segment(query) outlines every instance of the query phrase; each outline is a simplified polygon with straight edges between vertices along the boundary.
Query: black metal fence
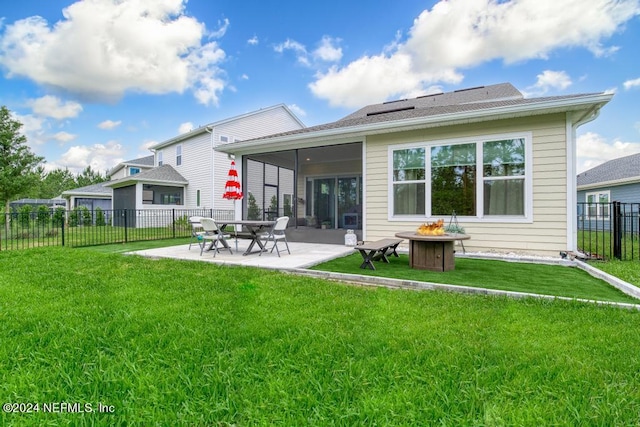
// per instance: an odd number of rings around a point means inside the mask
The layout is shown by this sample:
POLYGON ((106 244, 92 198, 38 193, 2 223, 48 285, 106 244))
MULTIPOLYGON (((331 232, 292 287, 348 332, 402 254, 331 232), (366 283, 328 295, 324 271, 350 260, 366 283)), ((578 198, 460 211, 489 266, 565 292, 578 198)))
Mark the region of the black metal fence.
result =
POLYGON ((234 212, 230 210, 202 209, 180 210, 182 209, 106 210, 97 209, 93 211, 81 208, 68 211, 60 208, 56 210, 41 209, 32 212, 28 209, 0 216, 0 250, 22 249, 52 245, 76 247, 118 243, 124 243, 147 240, 159 240, 191 236, 191 228, 188 217, 195 216, 211 217, 219 221, 234 219, 234 212))
POLYGON ((578 203, 578 210, 577 224, 578 232, 578 248, 590 258, 601 259, 640 260, 640 203, 631 203, 611 202, 609 203, 578 203))

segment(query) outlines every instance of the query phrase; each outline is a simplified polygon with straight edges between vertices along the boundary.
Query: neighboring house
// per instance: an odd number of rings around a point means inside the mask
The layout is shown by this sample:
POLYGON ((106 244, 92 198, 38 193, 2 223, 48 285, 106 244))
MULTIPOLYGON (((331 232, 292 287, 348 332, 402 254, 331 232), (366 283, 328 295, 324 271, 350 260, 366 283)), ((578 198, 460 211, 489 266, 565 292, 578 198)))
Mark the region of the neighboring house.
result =
POLYGON ((35 212, 39 207, 44 205, 52 209, 65 206, 65 200, 61 198, 47 199, 30 199, 26 198, 10 202, 10 209, 15 211, 19 211, 23 206, 28 205, 32 207, 35 212))
POLYGON ((112 208, 111 204, 112 194, 111 188, 105 186, 106 182, 100 183, 73 189, 62 192, 62 196, 66 199, 66 209, 69 210, 83 206, 92 211, 99 207, 103 210, 111 210, 112 208))
MULTIPOLYGON (((214 151, 214 147, 271 134, 296 130, 304 128, 303 124, 285 105, 280 104, 209 124, 155 145, 151 149, 155 154, 155 168, 135 175, 129 175, 109 182, 105 185, 113 189, 113 209, 146 210, 180 209, 199 210, 211 209, 224 210, 232 210, 236 208, 233 202, 222 198, 224 192, 230 166, 230 158, 225 154, 214 151)), ((240 203, 237 208, 239 213, 240 203)))
MULTIPOLYGON (((112 210, 112 189, 106 185, 108 182, 101 183, 73 189, 64 191, 62 195, 66 200, 66 209, 71 210, 78 207, 83 206, 92 211, 99 207, 104 211, 112 210)), ((154 166, 154 155, 144 157, 122 162, 107 172, 107 177, 112 180, 120 179, 125 177, 130 176, 152 169, 154 166)))
MULTIPOLYGON (((505 83, 367 106, 336 122, 218 146, 217 151, 235 155, 243 182, 251 181, 253 163, 258 162, 291 170, 296 184, 293 189, 294 215, 333 228, 361 227, 364 240, 393 237, 396 232, 414 230, 422 223, 444 219, 446 224, 455 212, 458 221, 472 238, 464 246, 473 251, 509 251, 557 256, 560 251, 576 250, 576 129, 597 117, 600 109, 611 100, 613 94, 599 93, 533 98, 526 99, 512 84, 505 83)), ((246 197, 243 201, 243 214, 247 213, 246 197)))
POLYGON ((578 213, 578 227, 583 228, 609 228, 610 214, 610 203, 614 201, 633 204, 626 206, 626 214, 637 214, 640 201, 640 153, 611 160, 577 175, 577 200, 579 204, 578 213))
POLYGON ((155 165, 154 154, 140 158, 121 162, 107 173, 107 177, 111 180, 115 180, 138 174, 147 170, 152 169, 155 165))

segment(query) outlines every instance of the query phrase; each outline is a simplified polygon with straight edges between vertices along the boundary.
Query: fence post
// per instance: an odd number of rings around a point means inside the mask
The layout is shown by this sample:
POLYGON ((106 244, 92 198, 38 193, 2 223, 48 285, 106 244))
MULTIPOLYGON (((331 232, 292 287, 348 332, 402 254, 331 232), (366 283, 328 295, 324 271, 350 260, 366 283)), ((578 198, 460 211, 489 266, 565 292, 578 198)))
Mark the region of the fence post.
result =
POLYGON ((65 244, 65 225, 67 214, 66 216, 66 212, 65 215, 61 220, 61 233, 62 245, 64 248, 65 244))
POLYGON ((173 208, 172 211, 172 238, 176 239, 176 219, 175 208, 173 208))
POLYGON ((126 209, 123 210, 124 216, 124 231, 125 235, 124 238, 125 243, 129 242, 128 241, 128 210, 126 209))
POLYGON ((621 203, 616 201, 612 202, 613 230, 613 254, 615 258, 620 260, 622 257, 622 228, 621 207, 621 203))

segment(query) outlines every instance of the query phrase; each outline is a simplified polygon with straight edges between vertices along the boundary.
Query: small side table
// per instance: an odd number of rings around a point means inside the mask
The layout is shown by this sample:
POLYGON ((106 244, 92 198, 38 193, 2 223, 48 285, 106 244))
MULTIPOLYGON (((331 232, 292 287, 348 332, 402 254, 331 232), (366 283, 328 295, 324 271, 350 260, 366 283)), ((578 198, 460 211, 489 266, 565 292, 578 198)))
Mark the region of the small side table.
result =
POLYGON ((409 259, 411 268, 441 272, 455 270, 454 242, 458 240, 469 240, 470 236, 463 234, 427 235, 421 235, 414 232, 400 232, 395 234, 396 237, 409 240, 409 259))

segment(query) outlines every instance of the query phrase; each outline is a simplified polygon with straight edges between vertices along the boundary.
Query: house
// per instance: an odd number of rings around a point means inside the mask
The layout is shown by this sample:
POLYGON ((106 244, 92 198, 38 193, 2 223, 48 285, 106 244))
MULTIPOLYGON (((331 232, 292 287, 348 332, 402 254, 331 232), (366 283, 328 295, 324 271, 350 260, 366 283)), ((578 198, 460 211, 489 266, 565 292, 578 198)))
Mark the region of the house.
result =
MULTIPOLYGON (((362 238, 369 241, 393 236, 396 232, 416 229, 420 224, 443 219, 448 223, 454 216, 472 238, 464 244, 470 250, 526 253, 557 256, 559 252, 576 249, 576 129, 597 117, 600 109, 611 100, 613 94, 595 93, 533 98, 526 98, 508 82, 367 106, 335 122, 216 146, 217 151, 235 156, 244 187, 269 195, 283 182, 273 175, 262 182, 256 181, 254 167, 261 165, 291 171, 295 185, 291 196, 293 215, 316 228, 321 224, 331 228, 361 228, 362 238)), ((242 205, 243 215, 247 214, 246 198, 242 205)))
POLYGON ((107 173, 107 177, 111 180, 117 180, 128 176, 132 176, 155 167, 155 160, 154 155, 150 155, 144 157, 126 161, 120 163, 113 168, 107 173))
MULTIPOLYGON (((107 182, 105 182, 91 185, 64 191, 62 194, 66 201, 66 209, 69 210, 83 206, 93 212, 98 207, 104 211, 112 210, 112 189, 106 186, 107 182)), ((150 169, 154 167, 154 155, 144 157, 125 161, 120 163, 107 172, 107 177, 112 180, 120 179, 124 177, 134 175, 150 169)))
POLYGON ((627 206, 627 216, 633 214, 637 216, 640 199, 640 153, 611 160, 577 175, 577 192, 579 228, 600 228, 609 229, 610 211, 610 203, 614 201, 632 204, 627 206))
MULTIPOLYGON (((283 104, 273 106, 215 122, 198 128, 155 145, 151 149, 154 153, 154 168, 135 174, 128 174, 104 184, 113 190, 113 210, 141 211, 161 211, 169 209, 193 210, 194 212, 214 209, 224 211, 234 211, 236 207, 233 202, 222 198, 230 166, 230 157, 226 154, 214 151, 215 147, 239 141, 257 138, 266 135, 302 129, 305 125, 283 104)), ((284 198, 283 191, 277 191, 276 197, 284 198)), ((139 221, 135 221, 137 227, 147 226, 139 221)), ((258 202, 265 203, 262 195, 258 202)), ((127 223, 130 227, 132 218, 127 223)))

